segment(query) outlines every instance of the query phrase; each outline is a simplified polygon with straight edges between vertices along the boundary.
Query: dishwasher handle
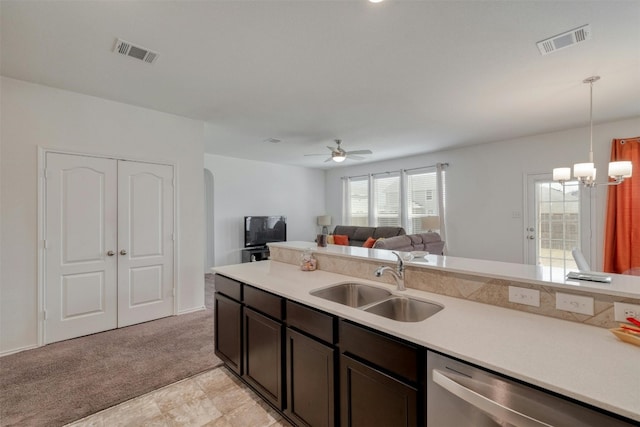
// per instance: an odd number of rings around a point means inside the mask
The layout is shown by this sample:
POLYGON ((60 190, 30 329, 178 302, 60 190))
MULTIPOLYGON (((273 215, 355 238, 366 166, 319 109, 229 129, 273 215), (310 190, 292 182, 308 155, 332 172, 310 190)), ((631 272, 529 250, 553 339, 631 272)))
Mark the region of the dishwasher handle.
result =
POLYGON ((439 370, 433 368, 432 377, 434 382, 449 392, 465 401, 479 410, 492 416, 502 421, 505 421, 517 427, 554 427, 549 424, 543 422, 507 407, 485 396, 462 385, 455 381, 439 370))

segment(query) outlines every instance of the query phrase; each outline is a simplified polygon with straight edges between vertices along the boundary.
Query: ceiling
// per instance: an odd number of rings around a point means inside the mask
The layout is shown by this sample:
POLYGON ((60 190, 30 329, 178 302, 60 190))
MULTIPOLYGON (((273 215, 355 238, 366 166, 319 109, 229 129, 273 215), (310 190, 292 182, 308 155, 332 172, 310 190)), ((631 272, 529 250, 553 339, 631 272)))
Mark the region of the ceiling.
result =
MULTIPOLYGON (((581 80, 596 74, 603 78, 594 86, 594 121, 601 122, 640 116, 640 1, 423 1, 389 0, 375 5, 365 0, 335 1, 13 1, 1 0, 1 75, 205 121, 205 151, 220 155, 316 168, 337 167, 322 156, 306 157, 308 153, 326 153, 334 138, 342 138, 344 150, 373 150, 364 162, 384 160, 454 147, 508 139, 588 125, 589 89, 581 80), (590 23, 593 39, 543 57, 535 42, 590 23), (160 53, 153 65, 112 53, 116 37, 160 53)), ((350 159, 340 165, 355 164, 350 159)))

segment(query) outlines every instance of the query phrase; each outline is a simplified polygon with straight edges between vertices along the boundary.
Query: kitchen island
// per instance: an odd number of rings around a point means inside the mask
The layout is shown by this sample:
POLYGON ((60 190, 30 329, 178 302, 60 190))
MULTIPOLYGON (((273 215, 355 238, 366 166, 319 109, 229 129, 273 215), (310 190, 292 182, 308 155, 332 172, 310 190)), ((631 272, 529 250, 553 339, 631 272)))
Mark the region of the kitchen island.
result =
MULTIPOLYGON (((606 329, 475 302, 410 288, 400 293, 393 286, 370 280, 324 271, 303 272, 296 265, 274 261, 262 262, 219 267, 212 269, 217 273, 279 296, 427 348, 607 411, 640 422, 640 348, 620 341, 606 329), (399 322, 311 295, 311 291, 340 283, 355 281, 388 288, 391 292, 441 304, 445 308, 428 319, 418 322, 399 322)), ((383 252, 379 261, 390 261, 383 252)), ((378 255, 374 254, 373 261, 378 260, 378 255)))

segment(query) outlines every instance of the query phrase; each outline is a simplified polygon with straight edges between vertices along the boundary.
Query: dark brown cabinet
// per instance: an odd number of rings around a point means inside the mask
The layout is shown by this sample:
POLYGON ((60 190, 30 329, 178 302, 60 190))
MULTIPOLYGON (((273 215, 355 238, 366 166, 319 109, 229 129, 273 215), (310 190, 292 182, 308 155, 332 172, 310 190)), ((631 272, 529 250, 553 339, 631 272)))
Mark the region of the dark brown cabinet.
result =
POLYGON ((215 345, 215 354, 226 363, 228 367, 240 376, 242 372, 242 284, 234 280, 216 274, 215 281, 216 292, 215 297, 214 317, 215 345))
POLYGON ((286 361, 287 407, 285 411, 286 415, 298 425, 302 426, 325 427, 332 427, 336 425, 335 395, 336 359, 336 351, 333 345, 335 333, 335 318, 329 315, 287 300, 287 321, 288 327, 286 331, 286 361))
POLYGON ((341 426, 363 427, 380 426, 391 427, 395 426, 406 427, 417 425, 418 393, 417 389, 367 365, 342 354, 340 358, 341 374, 341 426))
POLYGON ((341 320, 339 327, 340 369, 340 411, 341 427, 394 426, 412 426, 424 424, 422 412, 424 391, 422 376, 424 351, 419 347, 412 344, 346 321, 341 320))
POLYGON ((245 285, 244 292, 244 300, 245 304, 243 321, 244 329, 244 366, 243 377, 253 388, 278 409, 283 410, 285 401, 283 374, 283 365, 284 327, 282 323, 284 300, 277 296, 245 285))
POLYGON ((215 354, 226 363, 228 367, 239 375, 242 375, 242 304, 216 292, 214 313, 215 319, 215 354))
POLYGON ((273 320, 249 308, 245 308, 244 322, 245 326, 245 361, 244 378, 250 384, 265 398, 278 408, 282 409, 284 404, 282 381, 282 333, 283 327, 281 323, 273 320))

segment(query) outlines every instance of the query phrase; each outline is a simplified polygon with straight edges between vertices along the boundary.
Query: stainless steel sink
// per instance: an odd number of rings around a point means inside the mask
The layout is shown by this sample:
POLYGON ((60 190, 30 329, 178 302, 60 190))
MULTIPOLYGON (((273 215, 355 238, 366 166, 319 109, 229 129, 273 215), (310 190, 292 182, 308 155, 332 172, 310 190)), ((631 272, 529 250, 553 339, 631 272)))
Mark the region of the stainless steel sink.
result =
POLYGON ((321 298, 342 304, 352 307, 363 307, 386 299, 392 295, 388 290, 368 285, 357 283, 343 283, 331 287, 310 292, 310 294, 321 298))
POLYGON ((419 322, 435 314, 445 307, 438 304, 404 297, 393 297, 371 306, 364 309, 365 311, 394 320, 405 322, 419 322))

